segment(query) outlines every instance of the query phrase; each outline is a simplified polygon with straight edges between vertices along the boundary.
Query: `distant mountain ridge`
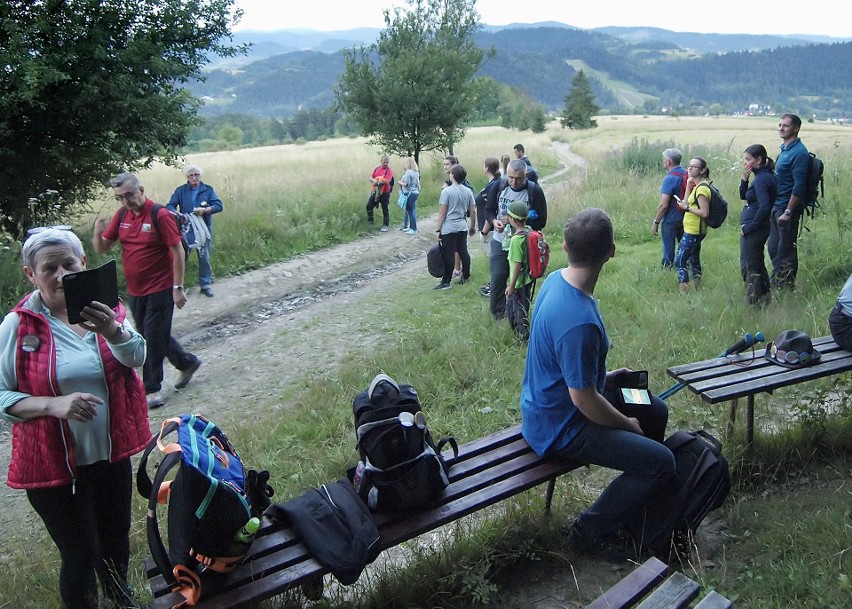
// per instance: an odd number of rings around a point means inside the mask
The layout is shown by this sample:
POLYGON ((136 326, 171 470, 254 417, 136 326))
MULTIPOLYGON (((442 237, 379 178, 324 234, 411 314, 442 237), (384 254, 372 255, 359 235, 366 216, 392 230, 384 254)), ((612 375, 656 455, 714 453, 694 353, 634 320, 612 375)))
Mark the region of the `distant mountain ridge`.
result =
MULTIPOLYGON (((585 30, 551 22, 482 27, 475 37, 478 45, 496 50, 496 56, 484 64, 479 73, 519 89, 550 111, 561 107, 575 72, 581 68, 591 77, 598 104, 608 112, 660 111, 663 107, 691 113, 704 113, 712 106, 719 112, 746 111, 749 107, 794 109, 804 115, 839 117, 852 114, 852 43, 825 37, 829 44, 782 36, 682 33, 654 28, 604 28, 585 30), (524 67, 507 71, 507 65, 524 67)), ((333 89, 344 66, 341 49, 371 45, 378 37, 380 28, 363 28, 333 32, 294 31, 234 33, 234 43, 250 42, 253 46, 248 60, 219 62, 206 73, 208 81, 191 85, 192 93, 205 100, 201 115, 239 113, 262 117, 288 118, 301 108, 325 108, 333 103, 333 89)))

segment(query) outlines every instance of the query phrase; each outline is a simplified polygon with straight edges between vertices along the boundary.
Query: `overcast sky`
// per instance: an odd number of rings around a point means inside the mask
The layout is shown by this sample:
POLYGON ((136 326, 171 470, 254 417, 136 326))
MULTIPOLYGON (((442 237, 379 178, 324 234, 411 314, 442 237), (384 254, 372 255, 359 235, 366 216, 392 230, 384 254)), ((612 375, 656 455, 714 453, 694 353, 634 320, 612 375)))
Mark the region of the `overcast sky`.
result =
MULTIPOLYGON (((478 0, 475 5, 483 23, 493 25, 555 21, 581 28, 593 28, 607 26, 648 26, 683 32, 768 34, 790 35, 807 34, 852 38, 852 20, 848 16, 848 6, 842 0, 778 0, 766 2, 735 0, 719 0, 694 2, 666 2, 662 0, 610 0, 605 2, 552 0, 478 0)), ((326 31, 364 27, 384 28, 383 10, 407 5, 404 0, 237 0, 236 4, 246 12, 236 30, 269 30, 302 28, 326 31)))

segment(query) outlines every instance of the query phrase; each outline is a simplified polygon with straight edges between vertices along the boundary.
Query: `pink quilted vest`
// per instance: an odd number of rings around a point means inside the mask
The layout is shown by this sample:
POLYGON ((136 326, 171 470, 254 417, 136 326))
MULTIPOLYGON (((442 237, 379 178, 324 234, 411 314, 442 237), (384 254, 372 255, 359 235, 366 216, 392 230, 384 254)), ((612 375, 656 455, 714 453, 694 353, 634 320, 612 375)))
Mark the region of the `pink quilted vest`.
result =
MULTIPOLYGON (((72 440, 66 420, 44 415, 12 426, 12 453, 7 484, 13 488, 25 489, 53 487, 72 483, 77 475, 72 440)), ((134 370, 123 365, 114 357, 103 337, 97 336, 98 344, 109 394, 108 403, 110 418, 111 461, 115 462, 140 452, 151 439, 144 385, 134 370)), ((31 295, 24 298, 13 310, 19 317, 19 327, 16 345, 16 368, 18 391, 36 396, 55 396, 60 394, 56 378, 56 354, 52 331, 44 316, 23 306, 31 295)), ((120 302, 116 310, 118 322, 122 322, 127 314, 120 302)))

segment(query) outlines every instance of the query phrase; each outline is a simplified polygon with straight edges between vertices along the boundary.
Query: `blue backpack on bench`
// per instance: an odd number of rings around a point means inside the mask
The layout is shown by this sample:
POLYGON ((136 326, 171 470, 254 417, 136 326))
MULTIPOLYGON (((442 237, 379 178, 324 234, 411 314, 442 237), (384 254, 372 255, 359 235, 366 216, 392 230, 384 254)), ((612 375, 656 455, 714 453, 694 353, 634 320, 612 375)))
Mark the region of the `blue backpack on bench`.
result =
POLYGON ((239 454, 220 428, 200 415, 185 414, 179 417, 166 419, 159 434, 154 437, 144 452, 137 470, 136 480, 138 493, 148 499, 147 522, 147 537, 153 560, 171 590, 184 596, 186 605, 195 605, 201 596, 201 573, 207 571, 225 573, 234 569, 249 550, 264 510, 270 505, 273 491, 268 484, 269 472, 247 471, 239 454), (157 504, 168 504, 168 551, 162 540, 157 514, 157 504), (157 468, 152 482, 146 469, 149 456, 156 447, 164 456, 157 468), (177 442, 166 443, 165 437, 176 432, 177 442), (175 473, 171 479, 166 479, 174 469, 175 473))

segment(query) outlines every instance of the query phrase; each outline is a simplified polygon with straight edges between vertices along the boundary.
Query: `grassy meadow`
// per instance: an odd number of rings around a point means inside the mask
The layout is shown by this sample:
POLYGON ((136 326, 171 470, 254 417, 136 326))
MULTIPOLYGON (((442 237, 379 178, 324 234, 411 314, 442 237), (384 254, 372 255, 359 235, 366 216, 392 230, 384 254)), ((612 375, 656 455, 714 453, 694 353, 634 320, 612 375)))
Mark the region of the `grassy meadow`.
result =
MULTIPOLYGON (((763 143, 773 156, 779 142, 773 119, 650 117, 600 117, 598 129, 576 132, 553 126, 540 135, 493 128, 476 128, 455 148, 475 187, 484 184, 481 160, 508 152, 521 141, 543 177, 560 166, 551 141, 567 142, 587 163, 579 178, 548 186, 551 271, 566 263, 560 247, 562 223, 576 210, 592 206, 608 210, 616 226, 617 254, 604 269, 596 294, 613 344, 608 365, 649 369, 652 389, 658 393, 670 385, 665 369, 671 365, 713 357, 747 332, 763 331, 769 341, 784 329, 797 328, 818 337, 828 333, 827 315, 852 267, 849 236, 852 181, 852 141, 847 127, 805 124, 801 135, 806 145, 826 161, 826 195, 819 213, 799 240, 800 267, 796 292, 778 296, 764 309, 746 307, 738 263, 740 151, 752 143, 763 143), (671 145, 708 160, 714 181, 730 203, 728 222, 705 239, 702 249, 703 286, 682 298, 673 272, 659 269, 660 243, 649 233, 662 177, 660 152, 671 145)), ((505 324, 494 324, 477 290, 453 289, 436 295, 420 276, 402 280, 396 288, 401 297, 375 296, 384 318, 365 316, 353 334, 372 336, 380 347, 364 354, 356 345, 338 369, 300 382, 252 407, 250 418, 241 409, 219 421, 250 465, 271 470, 279 501, 341 474, 355 462, 350 400, 379 370, 417 387, 434 433, 468 441, 519 421, 519 397, 525 353, 505 324)), ((685 566, 686 573, 737 601, 737 607, 848 607, 850 598, 850 445, 852 413, 847 376, 765 394, 756 399, 757 440, 746 451, 741 427, 725 446, 736 484, 723 510, 725 536, 713 556, 685 566)), ((192 156, 225 202, 225 212, 216 217, 216 273, 229 276, 301 253, 360 238, 374 229, 364 222, 368 177, 381 152, 357 138, 192 156)), ((553 535, 594 498, 608 478, 597 468, 568 475, 558 483, 552 516, 542 515, 543 492, 530 491, 487 515, 453 528, 454 535, 435 545, 423 540, 403 544, 409 566, 378 565, 347 591, 331 587, 318 607, 504 607, 500 581, 519 563, 553 564, 569 560, 553 535)), ((58 558, 42 530, 12 535, 0 557, 10 568, 0 570, 0 607, 53 607, 58 558)), ((704 428, 723 434, 727 406, 707 406, 686 390, 670 397, 670 430, 704 428)), ((6 309, 24 290, 14 245, 0 257, 0 294, 6 309)), ((155 167, 140 175, 148 195, 163 204, 184 176, 177 168, 155 167)), ((421 216, 434 209, 443 176, 438 154, 422 158, 421 216)), ((145 591, 140 564, 146 554, 142 502, 136 499, 133 538, 136 589, 145 591)), ((482 255, 474 259, 474 286, 487 281, 487 261, 482 255)), ((92 203, 94 213, 104 216, 116 206, 106 192, 103 201, 92 203)), ((578 588, 572 599, 589 603, 600 591, 578 588)), ((269 602, 270 607, 299 607, 298 597, 269 602)), ((76 222, 82 235, 91 234, 91 214, 76 222)), ((392 204, 392 224, 401 222, 401 211, 392 204)), ((390 167, 401 174, 401 160, 393 157, 390 167)))

